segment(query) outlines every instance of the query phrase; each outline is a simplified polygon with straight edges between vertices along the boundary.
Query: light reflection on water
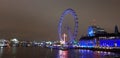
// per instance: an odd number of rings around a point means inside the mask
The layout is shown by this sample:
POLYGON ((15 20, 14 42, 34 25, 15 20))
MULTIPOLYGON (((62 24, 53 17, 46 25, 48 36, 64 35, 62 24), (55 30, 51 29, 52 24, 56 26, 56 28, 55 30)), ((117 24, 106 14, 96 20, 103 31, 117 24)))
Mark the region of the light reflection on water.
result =
POLYGON ((97 51, 85 50, 80 50, 78 51, 82 54, 81 58, 90 58, 88 57, 95 58, 110 58, 110 57, 114 58, 115 57, 115 53, 109 52, 97 51))
POLYGON ((58 58, 74 58, 72 57, 77 58, 114 58, 120 56, 119 54, 116 54, 112 52, 98 51, 84 50, 59 50, 59 51, 58 55, 59 53, 58 58))
POLYGON ((12 47, 12 52, 13 58, 17 58, 16 57, 17 49, 16 51, 17 47, 12 47))
POLYGON ((58 57, 59 58, 68 58, 68 51, 67 50, 63 51, 65 50, 59 50, 58 57))
POLYGON ((3 53, 3 48, 0 47, 0 58, 3 58, 1 57, 3 53))
POLYGON ((81 54, 80 58, 90 58, 88 57, 95 58, 93 56, 93 52, 89 50, 79 50, 80 56, 81 54))
POLYGON ((74 50, 75 49, 67 50, 59 50, 49 49, 37 47, 23 47, 25 48, 21 47, 12 47, 10 48, 0 48, 0 58, 115 58, 116 56, 120 56, 120 55, 112 52, 107 52, 99 51, 85 50, 78 49, 74 50))

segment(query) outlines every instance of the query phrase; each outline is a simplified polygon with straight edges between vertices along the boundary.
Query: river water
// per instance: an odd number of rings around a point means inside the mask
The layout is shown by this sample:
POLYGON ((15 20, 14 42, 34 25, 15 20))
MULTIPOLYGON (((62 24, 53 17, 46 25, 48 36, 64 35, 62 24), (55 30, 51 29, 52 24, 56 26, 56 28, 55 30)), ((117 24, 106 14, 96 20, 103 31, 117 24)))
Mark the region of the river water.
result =
POLYGON ((64 50, 58 50, 45 48, 37 47, 13 47, 9 48, 5 47, 7 48, 0 48, 0 58, 120 58, 120 54, 111 52, 98 51, 84 50, 78 49, 64 50))

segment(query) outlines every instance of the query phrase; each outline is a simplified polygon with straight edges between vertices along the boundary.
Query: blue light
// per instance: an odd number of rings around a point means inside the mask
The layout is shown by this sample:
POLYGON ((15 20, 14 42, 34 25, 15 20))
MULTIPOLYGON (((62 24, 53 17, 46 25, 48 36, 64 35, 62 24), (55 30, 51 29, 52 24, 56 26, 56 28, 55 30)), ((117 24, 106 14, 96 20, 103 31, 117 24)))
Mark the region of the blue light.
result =
POLYGON ((93 26, 89 26, 88 31, 88 36, 96 36, 94 35, 94 31, 92 27, 93 26))
POLYGON ((95 42, 92 40, 81 40, 79 43, 80 48, 81 47, 85 47, 92 48, 95 46, 95 42))
POLYGON ((115 47, 115 44, 117 44, 116 48, 117 47, 120 47, 120 39, 102 39, 98 42, 100 42, 100 46, 103 47, 115 47))

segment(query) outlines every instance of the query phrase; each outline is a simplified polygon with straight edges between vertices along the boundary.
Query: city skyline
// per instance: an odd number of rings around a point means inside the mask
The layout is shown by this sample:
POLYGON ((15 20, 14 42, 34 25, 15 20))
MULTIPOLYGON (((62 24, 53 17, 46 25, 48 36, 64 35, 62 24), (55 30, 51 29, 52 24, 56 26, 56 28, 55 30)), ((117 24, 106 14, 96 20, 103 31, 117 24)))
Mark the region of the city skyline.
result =
MULTIPOLYGON (((119 5, 120 1, 118 0, 102 0, 98 1, 94 0, 91 1, 87 0, 81 1, 83 0, 76 1, 78 0, 72 1, 74 0, 66 1, 62 0, 56 1, 52 0, 46 1, 48 0, 33 0, 35 1, 29 0, 24 0, 16 1, 10 0, 12 1, 7 0, 5 1, 0 1, 0 39, 3 38, 8 38, 6 39, 15 38, 13 37, 18 38, 21 40, 59 40, 57 28, 58 28, 58 23, 61 15, 67 8, 71 8, 74 9, 77 15, 79 24, 78 34, 77 39, 79 39, 81 35, 86 34, 87 34, 87 29, 89 25, 93 25, 94 24, 99 25, 99 26, 104 28, 106 31, 110 32, 114 32, 114 28, 117 24, 120 31, 120 22, 119 24, 120 18, 120 3, 119 5)), ((64 20, 71 19, 67 21, 70 22, 73 20, 72 16, 68 16, 64 18, 66 19, 64 20)))

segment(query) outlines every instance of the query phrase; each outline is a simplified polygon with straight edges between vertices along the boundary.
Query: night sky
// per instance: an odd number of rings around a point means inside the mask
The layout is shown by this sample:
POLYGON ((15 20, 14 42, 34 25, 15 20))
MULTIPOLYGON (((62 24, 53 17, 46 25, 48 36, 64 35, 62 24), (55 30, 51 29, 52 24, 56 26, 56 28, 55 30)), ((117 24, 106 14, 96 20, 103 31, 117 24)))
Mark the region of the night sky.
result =
MULTIPOLYGON (((117 25, 118 25, 120 31, 120 0, 0 0, 0 39, 4 38, 5 39, 17 38, 20 40, 55 40, 59 40, 58 35, 57 29, 58 25, 59 19, 64 10, 68 9, 66 8, 70 8, 74 9, 78 17, 79 23, 79 32, 77 38, 78 40, 80 36, 85 34, 87 33, 87 29, 89 25, 95 24, 100 26, 106 30, 108 32, 114 32, 114 26, 117 25)), ((68 22, 72 22, 70 21, 74 19, 69 19, 68 22)), ((68 18, 72 18, 72 16, 67 16, 68 18)))

